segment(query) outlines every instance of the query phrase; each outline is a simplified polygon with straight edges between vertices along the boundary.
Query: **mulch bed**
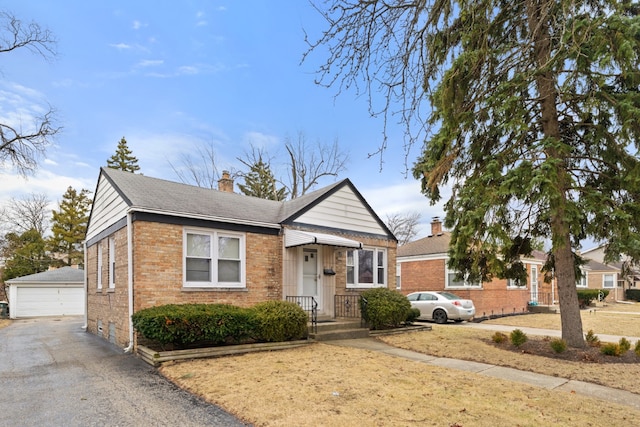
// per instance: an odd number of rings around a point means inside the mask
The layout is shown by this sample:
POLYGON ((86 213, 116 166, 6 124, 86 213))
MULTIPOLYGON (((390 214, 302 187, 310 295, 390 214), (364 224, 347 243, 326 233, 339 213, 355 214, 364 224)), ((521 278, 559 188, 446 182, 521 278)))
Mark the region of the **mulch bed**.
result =
POLYGON ((547 337, 543 338, 529 337, 527 341, 518 348, 512 345, 507 338, 506 342, 496 343, 490 339, 486 340, 487 343, 501 349, 518 353, 522 353, 545 357, 552 359, 587 363, 610 364, 610 363, 617 364, 623 363, 630 364, 640 364, 640 356, 636 355, 633 348, 620 356, 611 356, 602 354, 599 347, 594 347, 588 346, 584 349, 568 348, 563 353, 556 353, 550 345, 551 339, 547 337))

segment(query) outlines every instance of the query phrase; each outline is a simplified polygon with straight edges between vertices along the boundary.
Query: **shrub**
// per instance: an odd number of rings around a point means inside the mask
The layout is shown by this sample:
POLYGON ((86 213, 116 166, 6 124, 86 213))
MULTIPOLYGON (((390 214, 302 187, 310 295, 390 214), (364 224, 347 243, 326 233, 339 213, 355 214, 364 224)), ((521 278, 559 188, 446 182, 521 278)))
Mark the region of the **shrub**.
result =
POLYGON ((498 344, 500 344, 506 341, 508 338, 506 334, 499 332, 495 332, 492 336, 492 341, 498 344))
POLYGON ((602 345, 600 349, 601 353, 605 355, 619 357, 622 353, 622 351, 620 345, 615 343, 607 343, 603 345, 602 345))
POLYGON ((411 305, 407 298, 399 292, 385 288, 374 288, 363 292, 361 302, 362 317, 369 325, 371 329, 375 330, 393 328, 401 326, 411 315, 411 305))
POLYGON ((640 357, 640 341, 639 339, 636 343, 634 350, 635 354, 640 357))
POLYGON ((638 301, 640 302, 640 289, 627 289, 625 292, 625 296, 627 300, 631 300, 638 301))
POLYGON ((255 317, 253 311, 225 304, 170 304, 140 310, 132 315, 132 322, 134 327, 144 338, 165 344, 169 343, 182 346, 204 341, 220 344, 230 340, 236 342, 248 339, 255 334, 256 326, 255 317))
POLYGON ((528 339, 526 335, 523 331, 519 329, 514 329, 510 334, 510 340, 513 345, 518 348, 524 344, 528 339))
POLYGON ((629 340, 627 338, 623 337, 619 340, 619 344, 622 353, 625 353, 630 350, 631 346, 631 344, 629 340))
POLYGON ((603 294, 603 298, 607 297, 609 293, 609 290, 589 289, 580 289, 582 290, 577 290, 578 298, 580 306, 583 308, 591 304, 592 300, 597 300, 600 292, 604 293, 603 294))
POLYGON ((567 345, 566 341, 562 339, 557 338, 552 340, 551 339, 550 345, 551 347, 555 353, 561 353, 567 350, 567 345))
POLYGON ((410 324, 414 322, 420 315, 421 314, 419 309, 415 308, 411 308, 407 316, 406 323, 410 324))
POLYGON ((589 330, 585 335, 585 339, 588 345, 592 347, 600 347, 601 343, 599 338, 594 334, 593 330, 589 330))
POLYGON ((308 331, 308 317, 305 311, 298 305, 292 302, 284 301, 268 301, 257 304, 253 308, 257 324, 257 334, 256 338, 261 341, 273 342, 277 342, 302 339, 307 337, 308 331))

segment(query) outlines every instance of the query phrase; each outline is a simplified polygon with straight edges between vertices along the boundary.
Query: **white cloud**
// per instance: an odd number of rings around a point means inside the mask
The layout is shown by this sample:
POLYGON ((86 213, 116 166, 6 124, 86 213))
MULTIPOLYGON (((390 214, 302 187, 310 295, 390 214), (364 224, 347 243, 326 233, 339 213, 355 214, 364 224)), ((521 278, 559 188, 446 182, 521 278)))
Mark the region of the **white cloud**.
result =
POLYGON ((132 28, 135 30, 139 30, 139 29, 147 26, 147 24, 143 24, 142 22, 138 20, 134 20, 132 23, 132 28))
POLYGON ((115 48, 119 50, 126 50, 131 49, 134 47, 130 45, 125 43, 118 43, 116 44, 109 44, 109 46, 115 48))
POLYGON ((267 149, 271 147, 277 147, 280 143, 280 139, 278 136, 266 134, 261 132, 255 131, 248 131, 243 136, 243 141, 247 146, 251 145, 257 148, 267 149))
POLYGON ((424 237, 430 234, 430 223, 433 217, 438 217, 442 218, 444 215, 444 202, 440 202, 435 205, 431 205, 430 201, 420 192, 420 182, 413 179, 408 179, 386 185, 367 188, 358 188, 358 183, 354 183, 365 199, 384 222, 386 220, 386 216, 397 213, 403 213, 418 212, 421 216, 418 238, 424 237))
POLYGON ((159 66, 164 64, 164 60, 140 60, 135 66, 141 68, 146 67, 152 67, 159 66))

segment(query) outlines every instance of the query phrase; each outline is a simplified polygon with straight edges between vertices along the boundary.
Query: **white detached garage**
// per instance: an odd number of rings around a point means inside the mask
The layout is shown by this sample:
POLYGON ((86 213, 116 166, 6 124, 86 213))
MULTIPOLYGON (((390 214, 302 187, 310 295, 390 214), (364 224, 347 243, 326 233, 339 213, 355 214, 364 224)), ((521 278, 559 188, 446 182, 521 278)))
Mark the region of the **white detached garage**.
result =
POLYGON ((49 316, 82 315, 84 311, 85 298, 84 289, 84 271, 70 266, 16 278, 6 281, 9 286, 8 294, 10 318, 49 316))

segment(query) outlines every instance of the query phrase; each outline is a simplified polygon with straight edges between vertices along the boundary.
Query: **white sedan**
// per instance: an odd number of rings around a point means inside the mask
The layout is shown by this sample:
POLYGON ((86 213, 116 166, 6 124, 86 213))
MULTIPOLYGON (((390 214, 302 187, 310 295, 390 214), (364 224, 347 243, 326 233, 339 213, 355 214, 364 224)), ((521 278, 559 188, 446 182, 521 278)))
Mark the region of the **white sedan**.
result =
POLYGON ((475 308, 473 302, 467 299, 463 299, 456 295, 449 292, 437 291, 423 291, 408 294, 407 297, 411 304, 411 308, 416 308, 420 310, 420 318, 432 320, 439 324, 444 324, 450 319, 459 322, 466 320, 470 320, 475 314, 475 308))

